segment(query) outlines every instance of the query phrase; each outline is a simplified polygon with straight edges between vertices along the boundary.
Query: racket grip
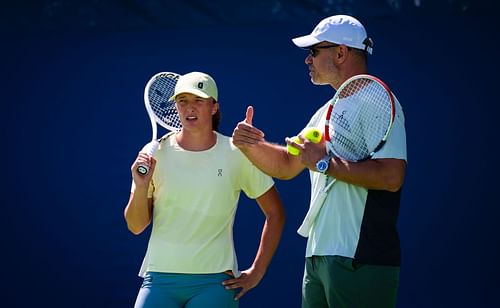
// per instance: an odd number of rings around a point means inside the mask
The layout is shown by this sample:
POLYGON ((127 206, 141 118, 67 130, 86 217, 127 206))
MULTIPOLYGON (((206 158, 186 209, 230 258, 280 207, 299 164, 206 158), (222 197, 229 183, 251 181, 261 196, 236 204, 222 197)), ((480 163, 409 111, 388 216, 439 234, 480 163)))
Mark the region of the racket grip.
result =
MULTIPOLYGON (((157 149, 158 149, 159 143, 157 140, 154 140, 149 143, 145 145, 141 151, 149 155, 149 156, 153 156, 157 149)), ((144 164, 140 164, 137 168, 138 173, 140 173, 142 175, 146 175, 149 171, 149 166, 144 164)))

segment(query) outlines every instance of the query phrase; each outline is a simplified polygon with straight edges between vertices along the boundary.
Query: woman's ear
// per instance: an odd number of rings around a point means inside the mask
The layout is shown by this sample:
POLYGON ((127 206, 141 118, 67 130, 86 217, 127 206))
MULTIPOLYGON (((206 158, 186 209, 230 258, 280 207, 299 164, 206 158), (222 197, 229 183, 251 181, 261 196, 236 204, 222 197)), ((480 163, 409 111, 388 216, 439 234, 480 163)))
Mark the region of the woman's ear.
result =
POLYGON ((214 103, 212 107, 212 115, 214 115, 217 111, 219 108, 219 103, 216 101, 214 101, 214 103))

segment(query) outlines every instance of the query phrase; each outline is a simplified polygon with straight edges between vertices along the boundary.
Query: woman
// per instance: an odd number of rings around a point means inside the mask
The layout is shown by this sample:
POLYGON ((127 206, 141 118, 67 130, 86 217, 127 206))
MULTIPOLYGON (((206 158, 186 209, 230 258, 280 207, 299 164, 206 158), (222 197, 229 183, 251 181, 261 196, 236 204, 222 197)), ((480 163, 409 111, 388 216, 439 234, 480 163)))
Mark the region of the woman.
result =
POLYGON ((135 234, 141 234, 152 221, 152 232, 140 274, 144 279, 134 307, 238 307, 237 300, 260 282, 269 264, 278 244, 284 224, 284 212, 279 195, 271 178, 255 168, 233 144, 230 138, 217 132, 220 118, 217 87, 215 82, 208 74, 193 72, 180 77, 176 85, 174 97, 183 127, 178 133, 171 133, 161 138, 159 149, 153 157, 141 152, 131 167, 133 182, 131 195, 124 214, 129 230, 135 234), (244 191, 247 196, 256 200, 266 218, 259 247, 253 263, 249 269, 239 272, 233 242, 232 229, 240 191, 244 191), (152 171, 143 176, 136 171, 139 164, 147 164, 152 171))

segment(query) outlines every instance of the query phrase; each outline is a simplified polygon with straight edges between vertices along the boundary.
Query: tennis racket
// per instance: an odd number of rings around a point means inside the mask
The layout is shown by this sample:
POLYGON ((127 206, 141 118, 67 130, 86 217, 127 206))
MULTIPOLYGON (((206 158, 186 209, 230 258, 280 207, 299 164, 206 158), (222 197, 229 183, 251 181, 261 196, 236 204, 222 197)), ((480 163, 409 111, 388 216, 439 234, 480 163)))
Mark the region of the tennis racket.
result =
MULTIPOLYGON (((357 162, 369 159, 382 148, 390 134, 395 118, 395 103, 393 94, 387 85, 377 77, 363 74, 354 76, 345 81, 339 88, 330 102, 326 114, 324 133, 328 156, 335 156, 348 161, 357 162)), ((300 235, 307 237, 314 221, 326 198, 328 191, 335 182, 335 177, 328 183, 329 176, 325 177, 325 187, 312 200, 311 205, 302 224, 297 231, 300 235)))
MULTIPOLYGON (((144 101, 147 112, 151 122, 152 134, 152 139, 141 151, 153 156, 159 146, 159 142, 157 139, 157 124, 158 124, 170 131, 178 131, 182 127, 178 113, 175 105, 175 101, 170 99, 174 94, 175 87, 180 75, 172 72, 160 72, 153 76, 146 84, 144 92, 144 101)), ((137 169, 140 174, 145 175, 149 172, 149 166, 142 164, 140 164, 137 169)))
POLYGON ((341 86, 331 101, 326 114, 324 133, 328 152, 333 155, 352 162, 362 161, 370 158, 383 147, 392 129, 395 117, 395 104, 393 95, 389 88, 382 80, 370 75, 356 75, 345 81, 341 86))

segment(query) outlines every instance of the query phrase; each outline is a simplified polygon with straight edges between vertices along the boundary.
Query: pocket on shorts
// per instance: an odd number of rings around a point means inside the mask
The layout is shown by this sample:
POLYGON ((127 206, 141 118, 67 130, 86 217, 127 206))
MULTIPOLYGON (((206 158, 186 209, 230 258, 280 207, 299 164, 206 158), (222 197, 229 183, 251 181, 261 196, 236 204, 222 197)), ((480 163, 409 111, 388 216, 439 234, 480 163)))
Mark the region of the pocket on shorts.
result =
POLYGON ((338 256, 333 256, 333 260, 339 265, 343 268, 351 271, 355 271, 361 267, 363 265, 354 261, 354 259, 348 257, 338 256))
POLYGON ((351 259, 351 265, 353 270, 356 271, 363 267, 364 266, 366 265, 362 263, 360 263, 354 259, 351 259))

